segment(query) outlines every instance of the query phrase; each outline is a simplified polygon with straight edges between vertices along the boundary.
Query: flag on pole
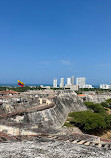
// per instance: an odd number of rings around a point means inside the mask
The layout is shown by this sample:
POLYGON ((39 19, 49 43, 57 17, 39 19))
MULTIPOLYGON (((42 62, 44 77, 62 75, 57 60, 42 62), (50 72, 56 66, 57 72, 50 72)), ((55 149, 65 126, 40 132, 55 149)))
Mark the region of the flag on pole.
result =
POLYGON ((25 84, 24 83, 18 80, 18 86, 19 84, 22 88, 25 84))

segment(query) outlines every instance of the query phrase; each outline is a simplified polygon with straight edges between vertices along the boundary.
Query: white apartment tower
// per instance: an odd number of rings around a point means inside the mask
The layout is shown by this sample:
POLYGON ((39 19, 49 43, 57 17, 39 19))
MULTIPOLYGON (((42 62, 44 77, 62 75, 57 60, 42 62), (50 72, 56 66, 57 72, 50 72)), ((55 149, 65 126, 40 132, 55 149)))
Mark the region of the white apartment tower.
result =
POLYGON ((67 85, 71 85, 71 78, 67 78, 67 85))
POLYGON ((61 78, 60 87, 61 88, 65 87, 64 86, 64 78, 61 78))
POLYGON ((53 87, 56 88, 57 88, 57 81, 56 77, 53 81, 53 87))
POLYGON ((74 85, 74 76, 72 76, 71 79, 71 84, 74 85))
POLYGON ((86 78, 82 77, 78 78, 76 80, 76 85, 78 85, 81 89, 82 86, 86 84, 86 78))

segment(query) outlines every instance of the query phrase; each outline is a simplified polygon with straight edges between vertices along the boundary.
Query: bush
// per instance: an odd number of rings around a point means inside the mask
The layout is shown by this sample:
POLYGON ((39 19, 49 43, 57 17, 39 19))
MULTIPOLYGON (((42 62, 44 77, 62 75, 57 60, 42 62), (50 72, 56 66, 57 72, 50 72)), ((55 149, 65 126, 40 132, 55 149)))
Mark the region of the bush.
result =
MULTIPOLYGON (((96 131, 101 129, 105 129, 107 128, 106 123, 104 117, 105 116, 103 116, 98 113, 94 113, 90 111, 83 111, 81 112, 77 112, 69 113, 69 117, 73 117, 72 118, 70 121, 70 123, 75 125, 77 126, 85 132, 91 133, 89 132, 93 131, 96 131)), ((108 118, 105 119, 108 120, 108 118)))
POLYGON ((102 102, 101 105, 102 106, 108 108, 109 107, 107 103, 106 102, 102 102))
POLYGON ((111 98, 107 100, 106 99, 106 104, 107 102, 110 106, 111 104, 111 98))
POLYGON ((82 130, 87 133, 95 133, 100 132, 104 130, 109 129, 111 128, 111 115, 108 115, 105 110, 104 107, 109 107, 109 105, 111 106, 110 102, 111 100, 111 99, 109 100, 108 98, 107 102, 102 102, 101 104, 90 102, 84 102, 85 104, 90 110, 88 111, 75 112, 69 113, 69 115, 67 116, 71 117, 69 121, 72 124, 77 126, 82 130))
POLYGON ((68 127, 72 127, 74 126, 70 124, 70 122, 68 123, 67 121, 66 123, 65 121, 64 126, 68 127))
POLYGON ((109 115, 106 113, 107 114, 102 114, 102 116, 103 116, 106 123, 106 128, 109 129, 111 128, 111 115, 109 115))
POLYGON ((105 110, 103 106, 97 103, 89 102, 84 102, 84 103, 88 108, 92 110, 96 113, 105 113, 105 110))
POLYGON ((108 104, 108 108, 110 108, 111 110, 111 98, 107 100, 106 99, 106 104, 108 104))

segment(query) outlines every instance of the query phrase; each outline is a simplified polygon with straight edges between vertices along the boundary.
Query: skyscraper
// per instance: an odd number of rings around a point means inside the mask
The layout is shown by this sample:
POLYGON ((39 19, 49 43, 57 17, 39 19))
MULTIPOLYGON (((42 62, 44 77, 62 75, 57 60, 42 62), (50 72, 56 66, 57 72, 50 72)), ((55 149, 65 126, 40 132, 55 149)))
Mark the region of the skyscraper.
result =
POLYGON ((67 85, 71 85, 71 78, 67 78, 67 85))
POLYGON ((61 78, 60 87, 61 88, 65 87, 64 86, 64 78, 61 78))
POLYGON ((76 80, 76 86, 77 84, 80 88, 87 83, 84 82, 86 82, 86 78, 82 77, 78 78, 76 80))
POLYGON ((74 76, 72 76, 71 80, 71 84, 74 85, 74 76))
POLYGON ((57 88, 57 81, 56 77, 53 81, 53 87, 56 88, 57 88))

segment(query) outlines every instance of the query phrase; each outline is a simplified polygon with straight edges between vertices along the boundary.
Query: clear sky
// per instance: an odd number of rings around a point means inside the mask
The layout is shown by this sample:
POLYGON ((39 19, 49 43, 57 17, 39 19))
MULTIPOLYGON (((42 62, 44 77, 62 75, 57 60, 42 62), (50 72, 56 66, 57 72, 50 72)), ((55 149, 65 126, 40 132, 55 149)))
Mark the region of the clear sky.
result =
POLYGON ((51 84, 53 79, 54 78, 58 78, 58 82, 61 77, 67 78, 73 75, 76 77, 87 77, 87 83, 94 84, 104 83, 111 84, 111 0, 1 0, 0 3, 0 83, 15 83, 18 79, 26 83, 36 83, 40 84, 43 83, 51 84))

